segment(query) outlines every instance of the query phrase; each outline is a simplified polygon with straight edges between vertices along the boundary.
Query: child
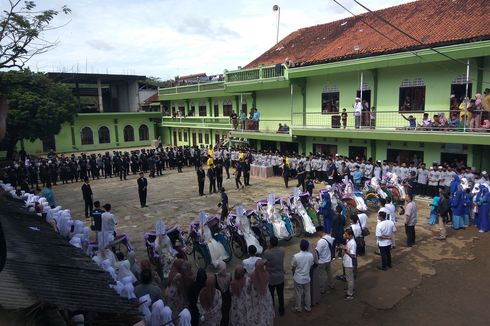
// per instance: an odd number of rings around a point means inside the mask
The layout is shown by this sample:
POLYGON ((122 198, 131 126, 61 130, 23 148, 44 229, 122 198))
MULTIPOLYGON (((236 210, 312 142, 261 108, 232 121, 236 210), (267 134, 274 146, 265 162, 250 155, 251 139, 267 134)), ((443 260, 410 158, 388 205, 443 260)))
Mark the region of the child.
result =
POLYGON ((342 124, 344 129, 346 128, 347 124, 347 119, 348 115, 346 111, 346 108, 343 108, 341 115, 342 124))
POLYGON ((435 196, 433 199, 432 203, 428 206, 430 206, 430 210, 429 225, 435 225, 437 222, 438 218, 438 209, 440 197, 439 196, 435 196))
POLYGON ((408 118, 404 115, 402 114, 404 113, 400 113, 403 118, 408 121, 409 121, 409 129, 415 129, 416 127, 416 119, 413 115, 409 115, 408 118))

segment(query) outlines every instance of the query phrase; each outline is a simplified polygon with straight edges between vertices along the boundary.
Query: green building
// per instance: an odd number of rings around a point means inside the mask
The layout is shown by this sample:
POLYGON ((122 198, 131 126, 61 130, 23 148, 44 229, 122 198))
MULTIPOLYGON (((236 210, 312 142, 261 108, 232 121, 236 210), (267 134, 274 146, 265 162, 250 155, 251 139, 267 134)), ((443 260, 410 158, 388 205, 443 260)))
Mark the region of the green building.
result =
POLYGON ((337 153, 350 156, 360 155, 377 160, 396 159, 406 163, 415 157, 428 163, 459 159, 476 168, 490 168, 490 134, 484 130, 469 130, 469 122, 462 119, 457 128, 409 128, 409 122, 402 117, 412 115, 417 125, 422 123, 424 112, 432 119, 435 114, 444 113, 449 120, 451 101, 462 99, 467 95, 472 98, 490 88, 490 26, 485 15, 490 11, 490 0, 420 0, 413 2, 321 25, 301 29, 292 33, 240 70, 225 71, 223 80, 212 78, 198 79, 194 82, 158 90, 159 101, 167 114, 162 117, 163 142, 172 145, 215 145, 220 137, 229 133, 235 137, 246 138, 259 149, 295 150, 299 153, 337 153), (259 130, 232 130, 229 117, 232 112, 248 111, 255 106, 261 114, 259 130), (354 127, 354 103, 357 96, 375 109, 375 114, 362 113, 360 129, 354 127), (340 126, 340 114, 345 107, 348 116, 346 129, 340 126), (289 126, 288 133, 277 133, 279 123, 289 126))
POLYGON ((144 87, 140 87, 140 82, 145 80, 146 76, 76 73, 47 73, 48 77, 56 81, 65 83, 71 86, 74 95, 78 102, 78 113, 73 123, 67 123, 63 125, 60 133, 49 138, 32 142, 25 140, 18 145, 19 148, 24 147, 27 152, 37 154, 45 153, 52 149, 59 153, 63 153, 111 150, 115 150, 119 148, 140 147, 152 145, 154 140, 158 137, 158 130, 161 120, 161 115, 159 106, 144 105, 147 98, 151 97, 152 93, 144 87))

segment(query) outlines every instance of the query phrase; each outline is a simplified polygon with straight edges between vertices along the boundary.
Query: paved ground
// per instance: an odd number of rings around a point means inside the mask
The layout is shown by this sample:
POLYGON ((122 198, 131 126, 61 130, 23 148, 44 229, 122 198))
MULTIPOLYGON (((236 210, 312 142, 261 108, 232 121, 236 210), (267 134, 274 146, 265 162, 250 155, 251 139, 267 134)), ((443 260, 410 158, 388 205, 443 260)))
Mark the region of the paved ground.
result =
MULTIPOLYGON (((404 237, 403 223, 398 225, 397 248, 393 252, 394 268, 387 272, 376 271, 380 258, 374 255, 374 234, 367 237, 367 255, 359 259, 360 269, 359 277, 356 287, 356 299, 348 303, 342 300, 344 283, 338 282, 334 290, 322 298, 322 302, 309 313, 298 315, 288 312, 285 318, 275 318, 278 325, 299 325, 307 322, 312 325, 323 325, 327 322, 334 322, 338 324, 389 325, 396 323, 406 325, 422 321, 437 325, 464 325, 468 319, 481 325, 490 315, 490 310, 482 308, 490 294, 490 280, 487 275, 490 263, 486 260, 484 248, 488 248, 490 241, 488 234, 479 234, 472 228, 465 231, 453 231, 446 242, 433 240, 438 230, 427 225, 429 199, 419 198, 417 202, 419 213, 419 224, 416 229, 417 235, 417 245, 412 248, 403 247, 404 237)), ((178 224, 186 228, 191 221, 196 220, 198 211, 204 209, 211 213, 218 213, 219 193, 200 197, 197 193, 197 183, 194 169, 186 168, 180 175, 175 171, 166 171, 166 175, 149 180, 148 207, 141 210, 137 196, 136 177, 131 175, 126 182, 115 178, 92 181, 94 199, 112 203, 115 215, 119 218, 118 232, 128 234, 141 260, 146 255, 143 239, 144 231, 153 229, 156 219, 163 218, 168 225, 178 224)), ((257 200, 265 198, 269 192, 281 196, 289 195, 292 189, 285 190, 281 178, 259 179, 251 178, 251 187, 241 191, 234 190, 234 179, 224 181, 230 200, 230 205, 241 204, 248 208, 253 208, 257 200)), ((83 204, 80 187, 81 183, 55 186, 54 191, 58 204, 71 209, 74 216, 83 218, 83 204)), ((292 304, 292 279, 289 266, 291 257, 298 249, 298 240, 294 239, 280 244, 286 248, 286 299, 292 304)), ((374 233, 375 217, 372 213, 369 219, 370 230, 374 233)), ((338 259, 333 264, 335 272, 341 270, 341 263, 338 259)), ((230 271, 239 260, 235 258, 229 266, 230 271)), ((309 242, 316 242, 317 237, 311 237, 309 242)), ((317 185, 316 193, 322 185, 317 185)))

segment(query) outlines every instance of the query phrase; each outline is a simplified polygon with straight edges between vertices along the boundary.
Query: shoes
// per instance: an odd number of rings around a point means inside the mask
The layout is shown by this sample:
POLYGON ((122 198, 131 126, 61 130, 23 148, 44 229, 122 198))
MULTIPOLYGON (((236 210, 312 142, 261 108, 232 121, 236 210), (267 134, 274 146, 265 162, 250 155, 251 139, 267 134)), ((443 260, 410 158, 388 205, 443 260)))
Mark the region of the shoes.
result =
POLYGON ((438 240, 442 240, 440 241, 445 240, 446 240, 446 237, 439 236, 434 239, 438 240))
POLYGON ((377 269, 383 271, 387 271, 387 268, 385 267, 379 267, 378 265, 377 269))
POLYGON ((341 281, 346 282, 346 277, 343 275, 338 275, 337 277, 336 275, 336 279, 341 281))
POLYGON ((311 308, 308 308, 306 307, 304 308, 306 312, 311 312, 311 308))
POLYGON ((300 308, 293 307, 292 310, 292 312, 299 313, 303 312, 302 311, 300 308))
POLYGON ((344 298, 344 300, 349 301, 354 299, 355 298, 351 295, 346 295, 344 298))

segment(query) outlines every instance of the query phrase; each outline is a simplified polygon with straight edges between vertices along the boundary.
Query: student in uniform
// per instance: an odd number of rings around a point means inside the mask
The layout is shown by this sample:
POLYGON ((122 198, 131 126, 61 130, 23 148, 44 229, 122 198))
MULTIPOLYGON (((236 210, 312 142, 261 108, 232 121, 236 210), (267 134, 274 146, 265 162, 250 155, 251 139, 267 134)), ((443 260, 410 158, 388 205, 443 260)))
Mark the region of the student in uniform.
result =
POLYGON ((392 267, 391 258, 391 250, 392 240, 396 231, 395 224, 391 221, 387 220, 386 217, 387 216, 385 212, 380 212, 378 215, 378 222, 376 228, 376 235, 381 257, 382 263, 381 267, 377 268, 384 271, 392 267))
POLYGON ((214 169, 214 165, 215 164, 211 163, 207 172, 207 176, 209 180, 209 192, 210 194, 214 192, 214 193, 218 192, 216 190, 216 174, 214 169))
POLYGON ((285 187, 288 188, 288 184, 290 172, 289 166, 286 161, 286 159, 283 159, 283 163, 282 168, 283 169, 282 176, 284 180, 285 187))
POLYGON ((89 183, 89 179, 85 177, 84 182, 84 183, 81 188, 83 196, 83 198, 85 206, 85 217, 89 219, 89 212, 92 213, 93 207, 93 193, 89 183))
POLYGON ((94 202, 94 207, 95 207, 91 214, 92 220, 92 224, 91 228, 96 234, 96 239, 98 240, 99 238, 98 233, 102 231, 101 226, 102 228, 102 215, 105 211, 100 208, 100 204, 99 200, 94 202))
POLYGON ((229 212, 228 197, 225 191, 225 189, 226 188, 222 187, 220 189, 221 196, 221 200, 219 204, 217 206, 221 208, 221 221, 223 222, 227 217, 229 212))
POLYGON ((354 300, 354 268, 356 265, 356 254, 357 248, 352 229, 349 228, 345 230, 343 235, 344 239, 348 242, 344 245, 340 246, 343 251, 342 261, 346 279, 347 283, 347 292, 345 296, 345 300, 354 300))
POLYGON ((148 186, 147 180, 144 176, 144 172, 141 171, 139 174, 139 178, 137 179, 138 191, 140 202, 141 208, 147 207, 146 203, 147 193, 147 184, 148 186))
POLYGON ((202 196, 204 195, 204 191, 205 179, 206 176, 204 171, 202 165, 198 165, 198 170, 196 171, 198 182, 199 195, 202 196))

